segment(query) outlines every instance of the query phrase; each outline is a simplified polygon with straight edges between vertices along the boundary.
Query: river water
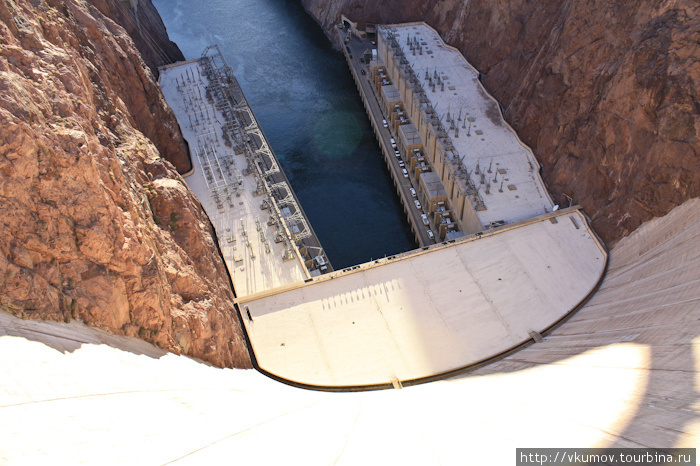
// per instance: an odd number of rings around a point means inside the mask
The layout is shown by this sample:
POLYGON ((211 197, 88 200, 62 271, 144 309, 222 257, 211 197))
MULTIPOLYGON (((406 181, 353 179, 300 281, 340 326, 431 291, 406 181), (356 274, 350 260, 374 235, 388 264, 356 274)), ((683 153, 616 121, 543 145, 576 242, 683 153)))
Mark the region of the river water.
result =
POLYGON ((414 239, 343 55, 334 50, 320 28, 304 10, 298 0, 153 0, 172 38, 177 43, 187 59, 197 58, 208 45, 218 44, 241 86, 334 268, 338 269, 416 248, 414 239))

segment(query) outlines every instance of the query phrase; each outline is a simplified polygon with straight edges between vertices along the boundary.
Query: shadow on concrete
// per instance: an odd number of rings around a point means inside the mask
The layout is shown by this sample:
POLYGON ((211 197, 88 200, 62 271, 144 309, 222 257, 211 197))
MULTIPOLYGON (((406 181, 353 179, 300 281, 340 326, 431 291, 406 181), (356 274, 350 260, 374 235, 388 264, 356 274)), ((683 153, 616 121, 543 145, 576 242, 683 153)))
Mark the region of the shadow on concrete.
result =
MULTIPOLYGON (((636 367, 616 367, 614 361, 599 363, 588 368, 611 370, 634 370, 644 374, 645 384, 641 393, 631 394, 635 411, 609 448, 692 446, 698 439, 691 437, 700 417, 697 408, 700 397, 698 381, 700 329, 700 199, 687 202, 663 218, 650 222, 622 241, 611 251, 608 273, 597 294, 572 318, 537 343, 486 367, 450 379, 476 378, 484 375, 515 373, 545 366, 568 365, 571 358, 615 345, 635 345, 645 349, 650 356, 636 367)), ((543 407, 543 413, 556 407, 543 407)))
POLYGON ((74 321, 66 323, 26 320, 21 319, 0 310, 0 338, 7 336, 20 337, 30 341, 41 343, 61 353, 73 352, 81 348, 83 344, 105 345, 138 355, 142 355, 158 359, 170 353, 158 348, 144 341, 134 338, 109 334, 98 329, 90 327, 80 322, 74 321))

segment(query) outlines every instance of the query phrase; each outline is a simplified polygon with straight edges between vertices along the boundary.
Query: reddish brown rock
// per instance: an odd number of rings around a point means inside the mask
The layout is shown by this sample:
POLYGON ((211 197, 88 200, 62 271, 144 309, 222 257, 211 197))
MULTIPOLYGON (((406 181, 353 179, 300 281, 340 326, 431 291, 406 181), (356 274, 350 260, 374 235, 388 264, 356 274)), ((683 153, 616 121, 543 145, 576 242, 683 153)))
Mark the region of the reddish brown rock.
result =
POLYGON ((647 219, 665 214, 688 198, 700 197, 700 3, 694 0, 623 2, 546 0, 537 2, 526 0, 445 0, 441 2, 345 0, 302 0, 307 9, 329 33, 342 12, 355 21, 385 23, 425 20, 482 72, 485 85, 502 104, 507 119, 536 154, 543 167, 543 175, 555 199, 568 206, 564 192, 583 205, 596 230, 609 245, 632 231, 647 219))
POLYGON ((86 1, 49 1, 10 0, 0 4, 0 233, 0 309, 28 318, 56 320, 78 319, 114 333, 139 336, 173 352, 189 354, 220 366, 250 367, 250 360, 233 303, 233 293, 207 217, 169 160, 178 165, 186 155, 177 126, 148 67, 144 63, 126 31, 86 1))
POLYGON ((127 86, 118 90, 134 121, 135 127, 153 142, 163 157, 170 161, 181 174, 189 172, 192 168, 187 149, 178 124, 171 109, 167 106, 157 83, 151 79, 146 79, 143 73, 143 61, 157 78, 157 67, 185 59, 176 44, 169 40, 164 24, 150 0, 133 0, 128 2, 111 0, 91 0, 90 4, 97 8, 103 15, 123 27, 140 53, 135 55, 128 55, 130 61, 135 62, 132 69, 120 67, 120 63, 114 63, 107 58, 107 66, 115 72, 117 76, 131 76, 135 72, 139 80, 120 80, 125 84, 135 85, 137 92, 132 92, 131 88, 127 86))

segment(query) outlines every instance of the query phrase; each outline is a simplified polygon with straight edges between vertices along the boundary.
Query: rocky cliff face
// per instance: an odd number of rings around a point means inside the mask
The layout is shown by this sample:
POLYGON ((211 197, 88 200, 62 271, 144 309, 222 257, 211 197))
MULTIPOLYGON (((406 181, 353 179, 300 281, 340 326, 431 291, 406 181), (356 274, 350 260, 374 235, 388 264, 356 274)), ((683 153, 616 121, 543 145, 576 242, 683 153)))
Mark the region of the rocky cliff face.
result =
POLYGON ((584 207, 602 238, 610 245, 652 217, 663 215, 685 200, 700 196, 700 4, 694 0, 661 0, 615 3, 595 1, 548 0, 536 2, 525 0, 443 0, 438 2, 346 0, 301 0, 305 6, 329 33, 342 12, 354 21, 384 23, 425 20, 483 73, 483 81, 491 93, 501 102, 507 118, 525 142, 532 147, 543 166, 543 175, 556 201, 568 206, 564 192, 584 207))
MULTIPOLYGON (((233 296, 208 218, 175 169, 189 170, 189 160, 175 118, 165 103, 157 83, 124 28, 105 15, 125 6, 121 0, 88 2, 81 0, 6 0, 0 3, 0 309, 26 318, 58 320, 78 319, 118 334, 137 336, 172 351, 199 357, 220 366, 250 367, 250 361, 232 302, 233 296)), ((130 11, 120 10, 124 21, 130 11)))
POLYGON ((163 22, 151 0, 93 0, 89 2, 103 14, 122 26, 132 39, 142 58, 156 77, 158 72, 157 68, 164 65, 185 60, 184 56, 176 44, 169 39, 163 22))

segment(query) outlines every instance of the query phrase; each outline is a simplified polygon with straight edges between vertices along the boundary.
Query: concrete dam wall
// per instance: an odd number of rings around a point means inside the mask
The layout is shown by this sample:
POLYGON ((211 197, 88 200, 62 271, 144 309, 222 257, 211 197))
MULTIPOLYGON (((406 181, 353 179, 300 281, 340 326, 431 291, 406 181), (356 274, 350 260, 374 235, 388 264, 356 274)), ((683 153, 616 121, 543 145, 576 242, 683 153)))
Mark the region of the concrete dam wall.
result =
POLYGON ((0 459, 9 464, 32 464, 48 462, 128 463, 215 464, 234 458, 247 464, 271 464, 277 460, 293 464, 354 464, 387 460, 409 464, 468 464, 485 460, 490 464, 512 464, 514 448, 530 446, 625 447, 694 447, 700 443, 698 400, 700 345, 700 237, 700 200, 688 201, 666 216, 646 224, 611 250, 609 271, 599 291, 583 309, 549 336, 512 356, 467 375, 405 389, 354 393, 329 393, 301 390, 280 384, 252 371, 211 368, 163 351, 132 338, 112 336, 76 323, 66 324, 26 321, 0 314, 0 357, 4 364, 0 379, 0 459))

